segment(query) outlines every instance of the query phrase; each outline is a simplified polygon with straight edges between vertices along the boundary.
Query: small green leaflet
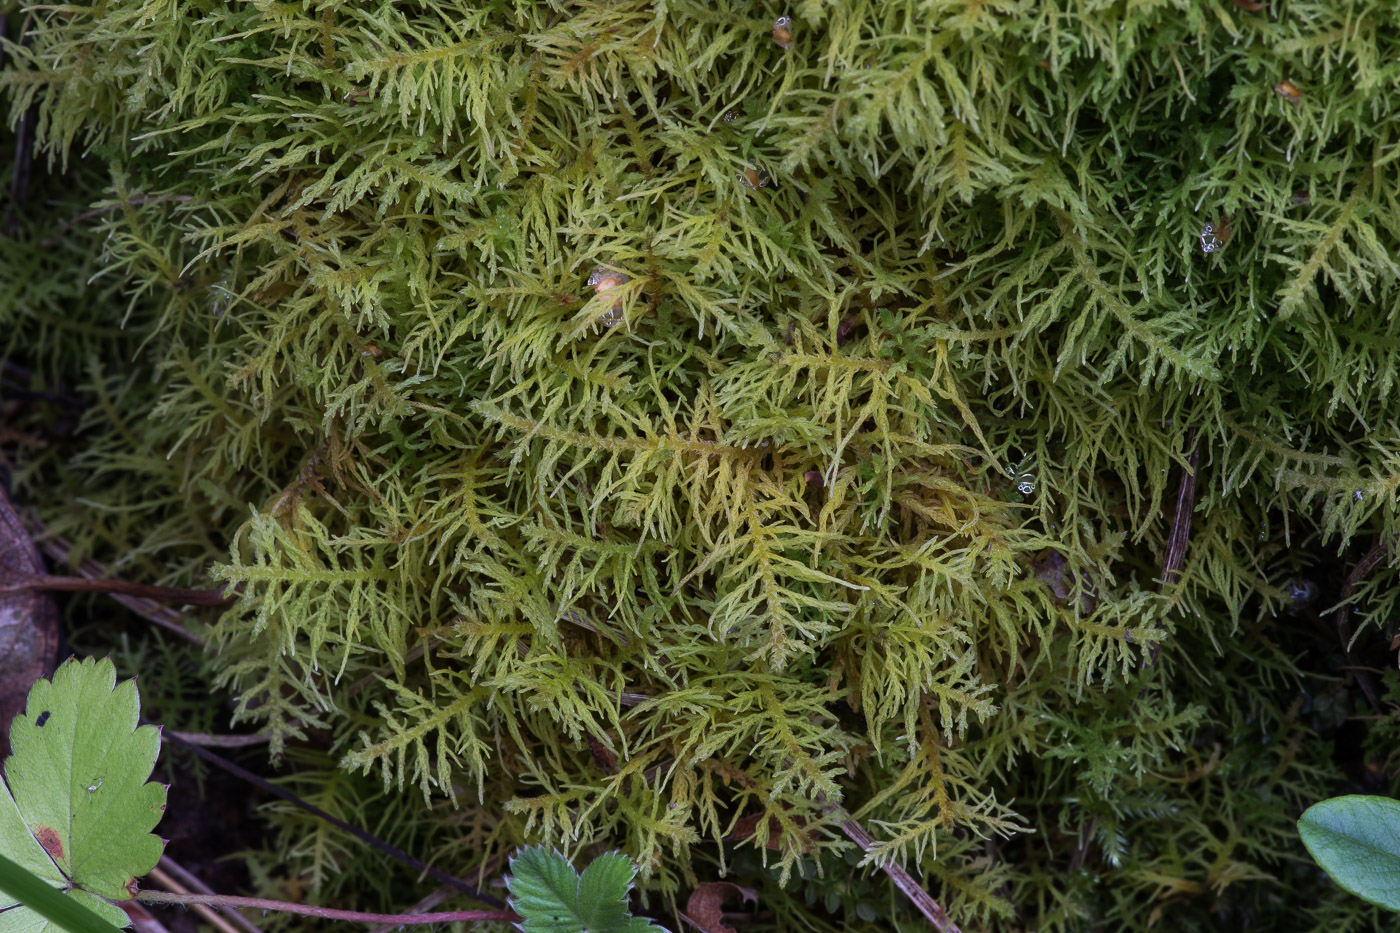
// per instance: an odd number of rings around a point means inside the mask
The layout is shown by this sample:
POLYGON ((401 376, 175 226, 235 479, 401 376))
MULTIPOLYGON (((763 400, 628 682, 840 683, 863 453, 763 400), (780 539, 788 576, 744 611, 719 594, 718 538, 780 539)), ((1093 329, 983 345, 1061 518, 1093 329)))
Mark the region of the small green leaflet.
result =
POLYGON ((580 876, 561 854, 537 846, 521 850, 511 861, 511 874, 507 879, 512 909, 524 918, 518 926, 526 933, 665 933, 664 929, 644 918, 630 916, 627 901, 636 869, 628 858, 617 851, 596 858, 580 876))
MULTIPOLYGON (((105 900, 130 899, 128 885, 157 865, 165 843, 151 833, 165 809, 166 787, 147 782, 159 751, 160 737, 155 726, 138 726, 139 700, 134 680, 118 684, 111 660, 69 660, 59 667, 52 680, 38 680, 30 691, 26 712, 15 718, 11 731, 12 755, 6 762, 0 793, 0 851, 118 927, 129 924, 125 912, 105 900)), ((0 933, 41 933, 58 928, 8 895, 0 895, 0 933)))
POLYGON ((1351 795, 1325 800, 1307 809, 1299 820, 1300 834, 1304 843, 1318 864, 1344 889, 1372 903, 1394 910, 1400 910, 1400 801, 1374 796, 1351 795))

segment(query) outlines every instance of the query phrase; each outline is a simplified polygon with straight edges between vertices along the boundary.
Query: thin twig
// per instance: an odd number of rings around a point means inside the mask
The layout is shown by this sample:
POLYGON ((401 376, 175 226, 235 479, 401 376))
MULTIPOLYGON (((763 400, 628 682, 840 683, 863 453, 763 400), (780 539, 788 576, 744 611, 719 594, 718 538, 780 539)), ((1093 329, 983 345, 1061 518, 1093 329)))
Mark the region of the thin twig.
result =
MULTIPOLYGON (((206 905, 194 905, 194 910, 198 913, 212 926, 221 933, 238 933, 237 927, 206 905)), ((190 891, 158 867, 148 872, 148 877, 155 881, 168 891, 177 894, 186 894, 190 891)))
MULTIPOLYGON (((896 886, 925 917, 937 933, 961 933, 960 928, 950 919, 942 906, 927 893, 919 882, 894 861, 891 860, 880 866, 896 886)), ((835 815, 842 820, 841 830, 866 853, 876 846, 876 841, 855 818, 836 805, 830 805, 823 808, 823 813, 835 815)))
POLYGON ((264 734, 242 735, 215 735, 200 733, 172 731, 165 733, 193 745, 218 748, 238 748, 268 743, 271 739, 270 735, 264 734))
POLYGON ((466 911, 419 914, 384 914, 342 910, 257 898, 221 895, 193 894, 178 894, 154 891, 141 891, 135 896, 141 902, 195 905, 200 904, 219 907, 243 907, 361 923, 389 923, 397 925, 446 923, 453 922, 518 922, 524 919, 510 910, 466 911))
POLYGON ((91 592, 109 595, 122 595, 166 603, 196 606, 227 606, 236 602, 236 597, 226 597, 221 590, 185 589, 146 584, 120 580, 50 575, 40 575, 21 582, 0 587, 0 594, 30 590, 82 592, 91 592))
MULTIPOLYGON (((410 909, 410 913, 416 914, 428 912, 457 893, 444 884, 424 897, 410 909)), ((479 884, 486 876, 496 874, 509 855, 504 852, 499 852, 486 860, 478 869, 466 874, 476 876, 479 884)), ((396 925, 386 923, 375 928, 371 933, 391 933, 396 925)))
POLYGON ((82 212, 72 217, 61 226, 54 236, 41 241, 40 245, 47 248, 56 245, 58 240, 77 224, 85 220, 108 213, 126 205, 135 206, 162 201, 189 202, 194 198, 190 195, 138 195, 124 200, 82 212))
POLYGON ((1184 564, 1187 551, 1194 500, 1199 458, 1199 447, 1196 430, 1192 429, 1188 436, 1188 449, 1187 468, 1182 471, 1167 549, 1162 569, 1161 582, 1162 591, 1176 582, 1181 568, 1184 564))
MULTIPOLYGON (((1193 428, 1187 435, 1188 454, 1186 467, 1182 471, 1175 508, 1162 567, 1159 590, 1163 592, 1178 581, 1180 570, 1184 565, 1188 547, 1191 521, 1193 512, 1199 460, 1199 443, 1197 430, 1193 428)), ((1156 664, 1160 651, 1160 643, 1154 642, 1148 649, 1148 658, 1144 660, 1143 667, 1156 664)))
POLYGON ((1388 548, 1385 540, 1378 536, 1373 539, 1371 548, 1346 578, 1342 588, 1338 607, 1333 617, 1333 623, 1345 655, 1350 662, 1358 684, 1377 713, 1384 712, 1374 679, 1370 673, 1356 665, 1351 652, 1352 631, 1349 621, 1349 604, 1356 585, 1386 556, 1388 548))
POLYGON ((127 916, 133 930, 137 933, 172 933, 169 929, 163 924, 142 905, 130 900, 117 904, 127 916))
MULTIPOLYGON (((195 644, 200 644, 202 639, 185 628, 181 615, 168 607, 148 598, 112 593, 112 598, 135 613, 195 644)), ((26 516, 26 524, 32 536, 42 550, 51 560, 61 564, 68 562, 72 546, 65 539, 55 536, 49 537, 46 529, 31 516, 26 516)), ((87 559, 75 568, 80 575, 89 579, 102 579, 109 576, 108 569, 96 561, 87 559)))
MULTIPOLYGON (((38 120, 39 107, 36 99, 24 112, 19 122, 15 138, 14 158, 10 192, 10 200, 3 223, 0 227, 6 235, 13 237, 18 235, 22 226, 21 214, 28 198, 35 142, 35 130, 38 120)), ((32 18, 27 18, 21 25, 20 45, 25 47, 30 44, 32 36, 30 29, 32 18)))
MULTIPOLYGON (((200 893, 211 894, 216 893, 205 883, 167 855, 162 856, 158 868, 185 886, 175 893, 184 893, 191 890, 200 893)), ((263 933, 260 929, 242 914, 234 910, 230 910, 223 916, 247 933, 263 933)))
MULTIPOLYGON (((47 391, 28 388, 27 384, 36 381, 38 375, 33 371, 9 360, 0 361, 0 373, 6 381, 5 391, 8 396, 34 399, 62 404, 72 409, 81 410, 87 408, 86 403, 67 393, 66 388, 61 383, 54 387, 59 391, 47 391)), ((0 15, 0 34, 3 34, 3 17, 0 15)))
MULTIPOLYGON (((456 877, 424 862, 366 831, 337 818, 283 788, 271 783, 205 748, 179 739, 172 733, 163 733, 163 739, 187 750, 231 774, 318 817, 416 870, 456 889, 487 905, 498 908, 505 908, 504 902, 479 890, 456 877)), ((390 918, 377 922, 392 922, 390 918)))

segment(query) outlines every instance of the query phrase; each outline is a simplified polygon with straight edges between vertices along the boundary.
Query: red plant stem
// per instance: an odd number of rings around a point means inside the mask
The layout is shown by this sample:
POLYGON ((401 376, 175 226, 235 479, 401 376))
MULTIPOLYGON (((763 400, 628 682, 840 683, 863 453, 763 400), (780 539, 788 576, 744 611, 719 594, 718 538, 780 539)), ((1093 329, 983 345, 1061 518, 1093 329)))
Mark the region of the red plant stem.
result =
POLYGON ((202 590, 165 587, 125 581, 49 575, 40 575, 21 582, 0 586, 0 594, 28 590, 89 592, 145 598, 163 602, 197 606, 222 606, 232 604, 236 599, 224 596, 222 590, 202 590))
POLYGON ((481 902, 497 908, 505 908, 505 902, 470 885, 461 879, 424 862, 360 828, 337 818, 304 800, 282 787, 272 783, 223 758, 210 750, 180 739, 176 733, 165 732, 161 735, 163 740, 186 750, 268 793, 284 799, 320 819, 344 831, 425 875, 432 877, 481 902))
POLYGON ((148 903, 160 903, 268 910, 360 923, 388 923, 397 925, 460 922, 520 922, 523 918, 509 910, 484 910, 430 913, 424 914, 391 914, 369 913, 328 908, 257 898, 222 895, 194 894, 177 894, 155 891, 140 891, 136 896, 137 900, 148 903))

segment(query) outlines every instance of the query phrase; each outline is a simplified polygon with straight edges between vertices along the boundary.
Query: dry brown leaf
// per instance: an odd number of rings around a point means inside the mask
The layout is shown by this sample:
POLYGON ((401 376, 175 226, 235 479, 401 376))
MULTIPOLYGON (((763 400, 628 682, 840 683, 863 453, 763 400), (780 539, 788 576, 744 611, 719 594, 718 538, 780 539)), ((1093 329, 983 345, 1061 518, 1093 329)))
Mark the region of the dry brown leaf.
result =
MULTIPOLYGON (((0 591, 0 754, 8 755, 10 723, 23 710, 31 684, 52 671, 58 647, 59 625, 57 607, 52 596, 40 590, 0 591)), ((12 586, 45 574, 40 556, 6 494, 0 489, 0 586, 12 586)))
POLYGON ((726 925, 723 921, 723 905, 737 894, 741 899, 741 903, 757 903, 757 895, 754 890, 742 887, 730 882, 705 882, 697 886, 689 897, 687 904, 687 915, 689 920, 704 933, 737 933, 733 927, 726 925))

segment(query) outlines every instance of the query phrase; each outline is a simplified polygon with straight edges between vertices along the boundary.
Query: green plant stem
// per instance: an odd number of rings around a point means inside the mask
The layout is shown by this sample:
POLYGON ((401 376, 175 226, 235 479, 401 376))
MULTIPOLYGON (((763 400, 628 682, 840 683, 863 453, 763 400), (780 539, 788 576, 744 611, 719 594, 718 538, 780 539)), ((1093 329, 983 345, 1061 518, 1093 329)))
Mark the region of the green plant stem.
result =
POLYGON ((189 894, 177 894, 153 891, 140 891, 135 898, 142 902, 269 910, 350 922, 373 923, 390 923, 398 925, 458 922, 518 922, 523 918, 509 910, 487 910, 444 912, 421 914, 386 914, 341 910, 265 899, 223 895, 189 894))

